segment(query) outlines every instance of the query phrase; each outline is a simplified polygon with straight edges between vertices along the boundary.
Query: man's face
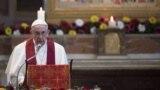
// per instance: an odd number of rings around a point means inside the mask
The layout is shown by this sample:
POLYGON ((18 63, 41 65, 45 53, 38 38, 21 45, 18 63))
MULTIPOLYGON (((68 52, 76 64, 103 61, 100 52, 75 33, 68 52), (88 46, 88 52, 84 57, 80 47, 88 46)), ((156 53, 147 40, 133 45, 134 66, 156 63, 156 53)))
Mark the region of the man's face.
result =
POLYGON ((36 44, 40 44, 43 45, 44 44, 46 39, 47 39, 49 33, 48 28, 48 26, 46 25, 38 24, 40 25, 36 25, 31 27, 31 31, 33 38, 34 39, 36 44))

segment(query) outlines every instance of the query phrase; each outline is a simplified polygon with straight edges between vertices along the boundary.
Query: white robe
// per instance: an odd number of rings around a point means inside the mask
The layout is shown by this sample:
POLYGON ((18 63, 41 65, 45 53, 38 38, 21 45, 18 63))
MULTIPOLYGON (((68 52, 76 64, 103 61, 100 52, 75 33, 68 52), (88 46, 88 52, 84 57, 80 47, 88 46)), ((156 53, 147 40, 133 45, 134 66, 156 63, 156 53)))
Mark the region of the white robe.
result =
MULTIPOLYGON (((17 76, 17 72, 20 67, 23 65, 21 64, 24 64, 20 71, 18 78, 18 82, 21 83, 23 83, 25 74, 25 70, 26 64, 25 66, 26 54, 26 41, 23 42, 15 47, 9 59, 8 65, 7 66, 5 74, 6 72, 8 79, 7 81, 9 82, 7 83, 11 82, 11 76, 17 77, 15 76, 17 76)), ((55 47, 55 64, 57 65, 64 64, 68 64, 66 53, 64 47, 59 44, 55 42, 54 41, 55 47)), ((36 56, 37 64, 38 65, 46 65, 47 59, 46 61, 47 57, 47 44, 45 43, 39 50, 36 56)), ((36 52, 36 47, 35 50, 36 52)), ((15 84, 15 79, 14 82, 15 84)))

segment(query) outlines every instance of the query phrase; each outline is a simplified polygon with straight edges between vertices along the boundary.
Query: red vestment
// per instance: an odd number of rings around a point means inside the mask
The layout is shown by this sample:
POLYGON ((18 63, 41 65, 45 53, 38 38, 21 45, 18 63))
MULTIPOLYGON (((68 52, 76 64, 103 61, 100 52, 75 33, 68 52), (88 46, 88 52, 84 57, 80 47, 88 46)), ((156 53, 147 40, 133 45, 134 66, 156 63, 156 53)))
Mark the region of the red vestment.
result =
MULTIPOLYGON (((47 65, 50 64, 55 64, 55 49, 53 41, 49 40, 47 40, 47 65)), ((33 39, 29 39, 28 41, 27 39, 26 48, 26 59, 27 60, 33 56, 35 55, 35 51, 34 46, 33 39)), ((32 60, 26 61, 27 63, 28 64, 32 64, 36 65, 36 58, 35 56, 32 60)))

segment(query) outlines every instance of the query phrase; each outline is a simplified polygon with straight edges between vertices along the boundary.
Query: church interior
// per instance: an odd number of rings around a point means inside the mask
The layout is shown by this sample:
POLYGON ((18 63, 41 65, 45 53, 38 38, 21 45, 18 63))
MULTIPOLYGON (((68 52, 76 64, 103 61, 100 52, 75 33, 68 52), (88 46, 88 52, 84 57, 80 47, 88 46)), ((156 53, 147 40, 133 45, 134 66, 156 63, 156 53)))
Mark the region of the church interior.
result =
POLYGON ((45 13, 46 21, 48 24, 50 32, 49 38, 64 46, 67 54, 69 65, 70 63, 70 88, 73 88, 73 90, 160 90, 159 82, 160 80, 160 0, 0 0, 0 86, 7 86, 5 71, 9 58, 14 47, 15 46, 29 37, 31 24, 37 17, 37 12, 41 6, 45 13))

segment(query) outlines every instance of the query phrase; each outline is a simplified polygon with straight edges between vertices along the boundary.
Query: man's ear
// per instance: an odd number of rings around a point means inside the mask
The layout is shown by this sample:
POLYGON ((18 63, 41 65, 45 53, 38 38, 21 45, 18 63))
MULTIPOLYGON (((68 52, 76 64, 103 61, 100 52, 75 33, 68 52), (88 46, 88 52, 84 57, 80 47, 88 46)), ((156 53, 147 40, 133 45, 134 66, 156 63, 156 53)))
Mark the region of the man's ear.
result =
POLYGON ((50 30, 47 30, 47 38, 50 34, 50 30))

